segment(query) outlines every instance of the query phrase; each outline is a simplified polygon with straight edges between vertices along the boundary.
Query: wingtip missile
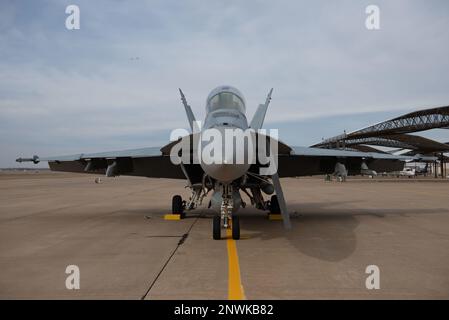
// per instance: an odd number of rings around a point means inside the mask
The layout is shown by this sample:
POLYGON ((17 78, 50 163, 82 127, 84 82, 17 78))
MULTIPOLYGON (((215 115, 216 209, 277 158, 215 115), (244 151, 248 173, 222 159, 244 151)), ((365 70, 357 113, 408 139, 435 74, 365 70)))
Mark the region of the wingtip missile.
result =
POLYGON ((23 162, 33 162, 34 164, 38 164, 40 161, 38 156, 36 155, 35 155, 31 158, 21 158, 21 157, 16 159, 16 162, 22 163, 23 162))

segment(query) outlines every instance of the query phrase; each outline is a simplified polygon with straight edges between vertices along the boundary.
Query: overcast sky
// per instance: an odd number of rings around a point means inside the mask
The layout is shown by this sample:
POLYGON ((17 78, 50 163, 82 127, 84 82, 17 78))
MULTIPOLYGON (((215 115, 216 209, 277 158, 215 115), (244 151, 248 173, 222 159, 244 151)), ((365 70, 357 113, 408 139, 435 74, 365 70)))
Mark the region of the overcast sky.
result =
MULTIPOLYGON (((210 90, 221 84, 230 84, 240 89, 246 97, 249 119, 271 86, 275 88, 265 127, 279 128, 281 140, 296 145, 310 145, 326 137, 357 129, 381 120, 421 108, 449 105, 449 0, 403 1, 398 0, 380 1, 199 1, 40 1, 0 0, 0 167, 15 166, 15 157, 37 154, 43 156, 164 145, 169 138, 170 129, 188 126, 177 90, 178 86, 183 89, 198 118, 203 118, 205 99, 210 90), (365 28, 365 7, 373 3, 380 7, 380 30, 370 31, 365 28), (77 4, 81 12, 81 30, 67 30, 65 9, 68 4, 77 4)), ((449 141, 449 130, 436 130, 425 134, 444 142, 449 141)))

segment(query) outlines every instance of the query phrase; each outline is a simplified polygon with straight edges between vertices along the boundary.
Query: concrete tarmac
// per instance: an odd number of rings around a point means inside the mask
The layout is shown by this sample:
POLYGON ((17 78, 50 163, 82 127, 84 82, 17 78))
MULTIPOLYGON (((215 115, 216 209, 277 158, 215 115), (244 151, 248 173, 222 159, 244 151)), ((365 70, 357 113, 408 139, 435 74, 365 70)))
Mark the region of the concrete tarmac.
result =
MULTIPOLYGON (((95 176, 44 172, 36 173, 0 173, 0 298, 63 299, 225 299, 229 298, 228 250, 229 240, 212 241, 212 211, 203 208, 190 212, 185 220, 165 222, 163 215, 170 212, 172 194, 181 194, 185 199, 189 194, 184 181, 123 177, 103 179, 101 184, 94 183, 95 176), (68 290, 65 286, 67 265, 77 265, 80 270, 80 290, 68 290)), ((246 299, 348 299, 449 298, 449 181, 429 179, 349 179, 346 183, 326 182, 321 178, 281 179, 292 220, 293 230, 286 232, 281 221, 269 221, 264 212, 248 208, 240 211, 242 240, 236 241, 241 287, 246 299), (368 276, 365 272, 368 265, 377 265, 380 271, 380 290, 368 290, 365 285, 368 276)))

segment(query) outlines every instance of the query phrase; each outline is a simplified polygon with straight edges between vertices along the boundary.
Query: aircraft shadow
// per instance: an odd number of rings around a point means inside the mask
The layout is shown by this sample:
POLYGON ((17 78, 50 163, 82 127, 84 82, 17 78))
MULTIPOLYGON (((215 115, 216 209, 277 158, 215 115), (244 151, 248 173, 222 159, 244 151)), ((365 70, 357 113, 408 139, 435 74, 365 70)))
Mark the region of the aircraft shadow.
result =
POLYGON ((396 215, 406 217, 411 214, 429 214, 445 212, 449 212, 448 208, 412 209, 388 209, 332 208, 345 202, 329 202, 315 203, 289 203, 288 208, 291 216, 292 230, 288 231, 284 229, 281 221, 269 221, 263 212, 251 208, 240 210, 240 216, 243 241, 248 234, 250 239, 258 239, 264 241, 280 238, 287 239, 289 243, 301 253, 322 260, 332 262, 340 261, 350 256, 355 250, 357 246, 357 236, 355 230, 359 224, 358 216, 372 216, 378 218, 384 218, 390 215, 396 215))
MULTIPOLYGON (((431 214, 445 212, 449 212, 448 208, 410 209, 391 209, 387 208, 375 209, 353 208, 341 208, 342 204, 354 203, 355 201, 344 201, 339 202, 323 202, 289 203, 288 207, 292 223, 292 230, 288 231, 284 229, 281 221, 268 221, 267 213, 253 208, 240 209, 238 213, 241 221, 241 241, 248 241, 255 240, 268 241, 282 238, 287 239, 291 246, 303 254, 325 261, 332 262, 340 261, 350 256, 355 250, 357 246, 357 238, 355 230, 359 224, 358 216, 371 216, 382 219, 390 215, 396 215, 406 217, 411 214, 431 214)), ((169 210, 159 207, 125 210, 129 213, 140 214, 148 218, 162 216, 169 210)), ((186 219, 195 219, 199 217, 203 219, 211 219, 215 213, 213 210, 202 208, 188 212, 186 219)))

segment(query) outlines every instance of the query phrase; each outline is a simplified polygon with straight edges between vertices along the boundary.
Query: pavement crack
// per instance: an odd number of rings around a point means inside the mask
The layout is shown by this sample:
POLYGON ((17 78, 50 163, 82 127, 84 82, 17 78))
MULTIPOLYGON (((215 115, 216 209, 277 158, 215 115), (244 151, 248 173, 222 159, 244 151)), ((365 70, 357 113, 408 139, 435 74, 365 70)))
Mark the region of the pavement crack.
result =
POLYGON ((146 236, 146 238, 180 238, 184 236, 185 235, 155 235, 153 236, 149 235, 151 236, 146 236))
POLYGON ((187 238, 189 234, 187 233, 185 233, 181 238, 178 243, 178 246, 182 245, 185 241, 187 238))
POLYGON ((166 268, 181 245, 184 243, 196 222, 199 220, 200 216, 198 216, 191 225, 186 233, 182 235, 176 246, 160 270, 155 278, 151 283, 149 287, 145 293, 141 298, 141 300, 144 300, 148 295, 163 272, 166 268))

